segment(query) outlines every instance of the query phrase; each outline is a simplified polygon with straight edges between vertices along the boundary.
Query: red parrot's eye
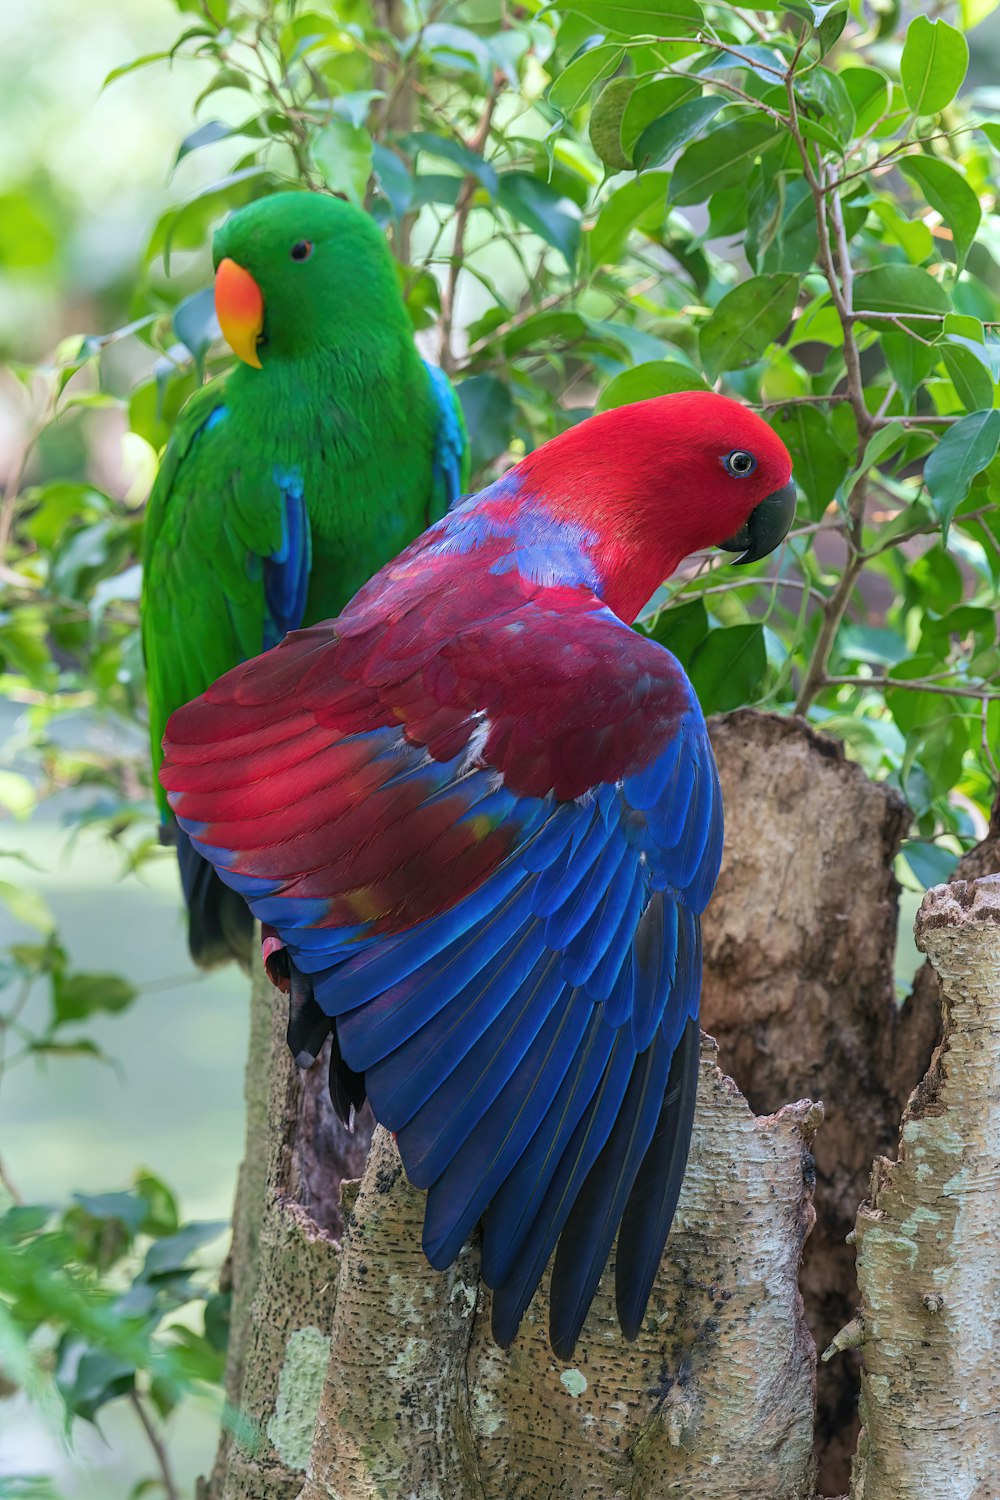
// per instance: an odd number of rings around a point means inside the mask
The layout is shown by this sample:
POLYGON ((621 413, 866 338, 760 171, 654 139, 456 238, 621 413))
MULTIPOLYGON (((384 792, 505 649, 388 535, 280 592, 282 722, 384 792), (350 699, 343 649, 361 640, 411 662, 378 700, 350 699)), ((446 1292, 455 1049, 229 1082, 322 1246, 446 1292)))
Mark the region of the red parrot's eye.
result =
POLYGON ((290 255, 293 260, 301 262, 309 259, 313 252, 313 243, 308 241, 299 241, 291 248, 290 255))

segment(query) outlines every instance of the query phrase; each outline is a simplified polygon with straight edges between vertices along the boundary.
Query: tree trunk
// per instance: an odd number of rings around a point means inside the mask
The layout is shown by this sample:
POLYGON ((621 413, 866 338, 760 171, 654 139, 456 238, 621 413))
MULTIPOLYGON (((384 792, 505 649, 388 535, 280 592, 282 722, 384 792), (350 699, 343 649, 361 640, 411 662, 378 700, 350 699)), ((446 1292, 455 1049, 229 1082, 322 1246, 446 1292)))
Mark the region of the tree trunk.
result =
POLYGON ((1000 1381, 995 1348, 1000 1286, 996 1185, 1000 1172, 1000 875, 928 890, 916 922, 917 941, 937 970, 943 993, 943 1035, 927 1074, 910 1099, 902 1120, 897 1161, 875 1160, 869 1199, 858 1212, 856 1237, 863 1367, 861 1392, 862 1432, 852 1478, 851 1500, 994 1500, 1000 1492, 1000 1381))
POLYGON ((813 1493, 812 1426, 815 1350, 804 1321, 797 1280, 802 1246, 813 1220, 811 1142, 822 1111, 806 1100, 759 1120, 715 1063, 715 1044, 706 1038, 690 1164, 671 1235, 641 1335, 633 1345, 622 1340, 614 1313, 613 1274, 606 1272, 569 1369, 552 1357, 547 1340, 548 1299, 539 1292, 509 1353, 500 1352, 489 1335, 489 1293, 478 1281, 478 1246, 471 1242, 447 1274, 431 1272, 419 1248, 425 1197, 406 1183, 391 1136, 379 1129, 343 1246, 329 1366, 303 1500, 366 1500, 410 1495, 425 1500, 501 1500, 567 1495, 579 1500, 674 1495, 709 1500, 809 1500, 813 1493))
MULTIPOLYGON (((896 1141, 902 1105, 929 1061, 933 1033, 914 1045, 903 1085, 897 1078, 902 1021, 893 986, 898 892, 892 865, 910 817, 901 797, 845 758, 842 744, 812 730, 802 720, 746 710, 711 721, 710 732, 720 771, 726 814, 726 840, 722 876, 705 920, 705 981, 701 1024, 719 1041, 721 1063, 759 1113, 775 1110, 787 1099, 805 1095, 825 1101, 825 1124, 817 1139, 816 1228, 806 1249, 802 1286, 809 1326, 821 1350, 852 1317, 857 1299, 853 1250, 845 1243, 867 1184, 873 1154, 888 1152, 896 1141)), ((820 1368, 816 1429, 821 1494, 846 1491, 857 1429, 858 1357, 850 1354, 820 1368)))
MULTIPOLYGON (((643 1334, 636 1346, 624 1345, 613 1322, 607 1276, 570 1371, 548 1354, 541 1295, 508 1356, 491 1346, 474 1244, 446 1276, 431 1271, 418 1250, 423 1198, 405 1185, 391 1142, 380 1134, 343 1244, 338 1196, 342 1179, 361 1175, 368 1131, 347 1138, 328 1109, 322 1063, 303 1080, 286 1056, 284 999, 257 978, 248 1078, 247 1157, 240 1180, 232 1261, 234 1304, 227 1396, 240 1417, 220 1446, 208 1500, 312 1500, 401 1495, 548 1500, 549 1495, 811 1497, 812 1353, 797 1294, 797 1262, 812 1214, 807 1184, 815 1109, 783 1102, 808 1094, 830 1100, 830 1124, 818 1133, 817 1231, 807 1247, 803 1284, 806 1320, 826 1343, 855 1313, 858 1295, 846 1236, 865 1191, 871 1157, 895 1147, 901 1103, 928 1063, 936 1028, 932 974, 920 1005, 898 1012, 892 982, 897 893, 891 867, 906 816, 896 795, 869 782, 833 742, 795 721, 743 711, 711 725, 728 809, 724 872, 706 924, 705 1023, 719 1036, 720 1058, 764 1118, 755 1119, 733 1084, 705 1056, 690 1171, 643 1334)), ((854 1353, 824 1366, 818 1448, 825 1461, 820 1493, 844 1491, 858 1374, 854 1353)))

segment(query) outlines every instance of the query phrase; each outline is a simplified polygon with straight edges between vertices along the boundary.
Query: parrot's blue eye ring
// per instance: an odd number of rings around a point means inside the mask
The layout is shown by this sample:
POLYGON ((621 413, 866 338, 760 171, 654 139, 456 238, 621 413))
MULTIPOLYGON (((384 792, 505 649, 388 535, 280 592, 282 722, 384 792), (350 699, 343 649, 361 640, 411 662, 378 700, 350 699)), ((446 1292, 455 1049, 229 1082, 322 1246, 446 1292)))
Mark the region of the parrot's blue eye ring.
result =
POLYGON ((305 240, 298 242, 292 246, 290 253, 291 258, 296 261, 300 262, 308 260, 313 252, 313 243, 305 240))
POLYGON ((722 462, 728 473, 735 477, 746 477, 753 473, 757 466, 757 461, 752 454, 744 450, 733 450, 723 458, 722 462))

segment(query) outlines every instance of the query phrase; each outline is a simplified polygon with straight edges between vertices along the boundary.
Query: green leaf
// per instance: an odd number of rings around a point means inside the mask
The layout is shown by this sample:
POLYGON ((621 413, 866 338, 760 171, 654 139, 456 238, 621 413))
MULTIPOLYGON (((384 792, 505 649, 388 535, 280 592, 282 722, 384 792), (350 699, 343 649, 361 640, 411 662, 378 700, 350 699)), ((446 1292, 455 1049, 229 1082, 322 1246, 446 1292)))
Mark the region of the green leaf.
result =
POLYGON ((214 119, 208 121, 188 134, 181 143, 174 163, 175 167, 190 153, 203 147, 231 137, 234 133, 233 127, 220 120, 214 119))
POLYGON ((995 121, 979 122, 978 127, 988 139, 991 145, 995 150, 1000 151, 1000 122, 995 121))
POLYGON ((574 268, 579 246, 581 222, 581 210, 575 202, 547 183, 525 172, 505 172, 499 179, 498 201, 505 210, 560 253, 570 271, 574 268))
MULTIPOLYGON (((942 285, 918 266, 900 264, 888 264, 858 275, 855 282, 854 304, 859 318, 863 319, 866 312, 895 314, 902 319, 909 313, 945 315, 951 311, 951 300, 942 285)), ((934 324, 917 322, 911 326, 923 336, 929 337, 934 324)), ((884 320, 874 320, 880 331, 885 328, 884 320)))
POLYGON ((200 1221, 187 1224, 175 1233, 158 1239, 148 1250, 142 1272, 143 1279, 174 1273, 187 1268, 192 1256, 203 1247, 218 1238, 229 1227, 226 1221, 200 1221))
POLYGON ((171 56, 170 51, 166 50, 141 55, 127 63, 115 67, 107 74, 101 86, 101 92, 118 79, 156 62, 164 60, 171 56))
POLYGON ((55 930, 55 919, 43 894, 32 887, 0 880, 0 901, 6 908, 15 921, 31 927, 42 933, 49 933, 55 930))
POLYGON ((731 711, 755 700, 759 695, 767 670, 767 659, 763 626, 757 623, 712 630, 695 652, 690 664, 689 674, 705 714, 731 711))
POLYGON ((900 75, 907 104, 914 115, 936 114, 953 100, 966 76, 969 60, 968 44, 962 33, 941 19, 931 21, 925 16, 919 15, 909 24, 900 61, 900 75))
POLYGON ((711 380, 722 372, 744 368, 760 357, 768 345, 783 333, 791 320, 799 292, 799 278, 793 274, 755 277, 739 285, 724 296, 700 331, 699 348, 702 364, 711 380))
POLYGON ((939 158, 918 154, 904 157, 900 162, 900 169, 920 187, 928 203, 936 209, 953 233, 958 274, 963 270, 981 221, 981 210, 978 197, 960 171, 939 158))
POLYGON ((175 308, 172 315, 172 327, 177 338, 191 354, 200 373, 205 354, 214 340, 221 335, 215 308, 213 288, 205 288, 183 299, 175 308))
POLYGON ((1000 443, 1000 411, 990 409, 967 416, 949 428, 927 460, 924 467, 924 480, 931 498, 932 508, 940 520, 945 538, 956 511, 968 493, 974 478, 993 461, 1000 443))
POLYGON ((470 440, 471 468, 475 472, 505 451, 509 444, 515 419, 515 409, 508 386, 494 374, 482 374, 469 377, 458 386, 458 394, 470 440))
POLYGON ((56 1026, 81 1021, 98 1012, 117 1013, 127 1008, 138 996, 135 987, 119 975, 107 973, 54 974, 52 981, 52 1001, 56 1026))
POLYGON ((773 424, 788 447, 793 459, 793 473, 796 483, 806 496, 810 518, 818 520, 832 501, 846 474, 849 464, 848 456, 836 439, 828 417, 820 408, 806 404, 783 407, 774 417, 773 424))
POLYGON ((572 0, 565 7, 584 17, 604 31, 627 36, 648 35, 658 37, 693 34, 703 20, 701 7, 692 0, 572 0))
POLYGON ((856 122, 854 105, 846 86, 839 75, 824 67, 817 67, 797 77, 795 92, 817 111, 842 145, 848 143, 854 134, 856 122))
POLYGON ((323 177, 324 183, 331 192, 344 194, 349 200, 359 205, 363 202, 372 170, 373 144, 371 134, 363 127, 355 125, 346 119, 334 116, 314 137, 312 145, 313 160, 323 177))
POLYGON ((905 840, 900 847, 900 852, 920 885, 926 889, 936 885, 949 883, 953 879, 958 860, 958 854, 937 844, 918 840, 905 840))
POLYGON ((688 146, 676 164, 670 182, 669 201, 681 205, 701 202, 717 191, 744 182, 756 158, 786 139, 778 133, 768 117, 755 113, 741 113, 738 117, 688 146))
POLYGON ((633 155, 636 167, 640 171, 665 165, 675 153, 701 133, 705 125, 717 115, 727 102, 719 96, 702 96, 691 99, 657 119, 644 130, 636 143, 633 155))
POLYGON ((679 363, 667 361, 653 361, 638 365, 619 374, 611 380, 601 393, 596 410, 603 411, 635 402, 680 391, 695 390, 708 390, 708 386, 695 370, 679 363))
POLYGON ((650 172, 635 178, 618 188, 602 207, 597 221, 589 236, 590 261, 594 267, 613 262, 618 259, 632 230, 651 219, 661 228, 665 217, 667 174, 650 172))
POLYGON ((614 77, 604 88, 594 104, 589 125, 589 136, 596 155, 609 168, 614 171, 625 170, 631 166, 631 160, 622 149, 621 132, 623 117, 630 98, 636 87, 636 79, 627 77, 614 77))
POLYGON ((654 121, 684 103, 699 96, 701 85, 679 78, 657 78, 639 85, 632 94, 626 107, 621 128, 622 148, 636 161, 635 148, 641 136, 654 121))
POLYGON ((938 363, 940 355, 936 347, 901 331, 882 333, 880 344, 890 371, 899 388, 905 402, 909 406, 917 389, 927 378, 938 363))
POLYGON ((886 110, 889 96, 889 84, 887 78, 874 67, 847 67, 838 75, 847 93, 855 112, 855 130, 857 134, 864 134, 886 110))
POLYGON ((966 33, 971 30, 990 15, 996 8, 1000 0, 961 0, 960 9, 963 29, 966 33))
POLYGON ((983 363, 970 348, 957 343, 946 345, 939 351, 958 397, 967 412, 976 412, 992 407, 994 403, 994 385, 991 373, 983 363))
POLYGON ((573 113, 587 98, 596 83, 616 71, 624 55, 623 47, 616 43, 604 43, 592 47, 572 59, 550 88, 549 99, 552 105, 566 115, 573 113))
POLYGON ((649 632, 654 639, 673 653, 686 668, 689 664, 696 650, 709 634, 709 622, 704 602, 699 598, 686 603, 671 605, 657 614, 649 632))

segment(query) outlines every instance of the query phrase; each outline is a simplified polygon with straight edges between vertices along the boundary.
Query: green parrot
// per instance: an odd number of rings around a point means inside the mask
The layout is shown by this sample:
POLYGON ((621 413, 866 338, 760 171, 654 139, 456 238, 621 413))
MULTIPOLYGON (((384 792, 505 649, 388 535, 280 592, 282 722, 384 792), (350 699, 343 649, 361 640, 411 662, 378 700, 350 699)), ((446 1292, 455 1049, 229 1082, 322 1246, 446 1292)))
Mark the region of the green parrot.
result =
POLYGON ((392 255, 377 225, 362 210, 332 196, 292 191, 263 198, 234 213, 214 236, 215 300, 221 330, 241 363, 195 392, 180 414, 148 503, 143 548, 142 634, 147 673, 153 768, 166 841, 176 842, 193 959, 205 968, 234 957, 249 967, 253 927, 246 904, 222 882, 174 822, 157 779, 167 718, 236 664, 276 645, 289 630, 333 617, 364 583, 460 496, 468 481, 467 441, 459 402, 446 376, 418 356, 392 255))

